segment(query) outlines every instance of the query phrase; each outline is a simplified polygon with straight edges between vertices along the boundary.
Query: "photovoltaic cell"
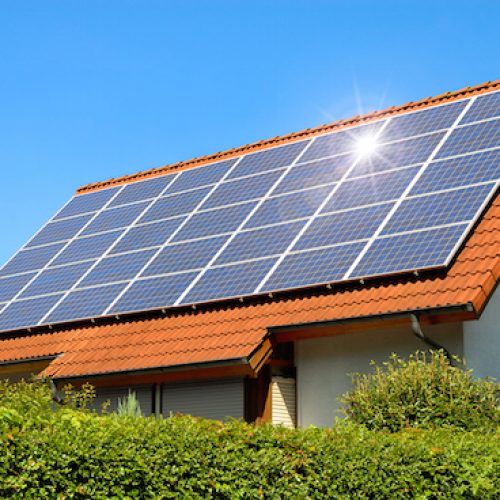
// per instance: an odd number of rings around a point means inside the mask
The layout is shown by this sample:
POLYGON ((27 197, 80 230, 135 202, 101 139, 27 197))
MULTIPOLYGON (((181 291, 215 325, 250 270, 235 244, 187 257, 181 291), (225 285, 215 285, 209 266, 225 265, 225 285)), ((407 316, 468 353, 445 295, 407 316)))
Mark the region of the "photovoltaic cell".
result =
POLYGON ((54 260, 53 265, 59 265, 91 259, 95 259, 101 256, 114 242, 122 233, 122 231, 115 231, 113 232, 105 233, 98 235, 76 239, 70 243, 58 257, 54 260))
POLYGON ((30 249, 22 250, 15 255, 0 271, 0 276, 4 276, 17 273, 21 273, 34 270, 42 269, 63 247, 65 243, 61 243, 30 249))
POLYGON ((294 253, 287 256, 264 285, 262 291, 269 291, 292 288, 310 285, 323 284, 340 280, 354 261, 365 244, 363 243, 354 243, 298 253, 294 253))
POLYGON ((253 199, 262 198, 271 187, 284 172, 281 170, 227 182, 221 183, 206 201, 202 205, 201 209, 207 209, 253 199))
POLYGON ((83 236, 115 229, 127 227, 138 217, 148 204, 148 201, 111 209, 103 211, 89 224, 81 234, 83 236))
POLYGON ((185 243, 181 243, 164 247, 158 255, 145 270, 141 276, 151 276, 170 273, 174 273, 187 270, 199 269, 205 267, 211 259, 229 237, 227 235, 222 237, 218 237, 192 241, 185 243))
POLYGON ((44 321, 45 324, 48 324, 73 320, 78 319, 91 318, 103 315, 106 309, 112 301, 124 288, 126 284, 115 284, 105 286, 74 291, 68 294, 66 298, 60 303, 44 321))
POLYGON ((265 200, 245 225, 245 229, 259 227, 265 225, 284 222, 313 215, 316 210, 321 204, 333 188, 333 186, 324 187, 307 190, 286 195, 273 197, 265 200))
POLYGON ((47 312, 60 298, 62 294, 56 294, 37 298, 13 302, 4 309, 0 314, 0 331, 12 330, 34 326, 40 321, 47 312))
POLYGON ((485 152, 433 162, 429 165, 415 185, 409 195, 414 195, 428 193, 440 189, 448 189, 486 181, 492 181, 500 179, 500 148, 496 150, 485 152))
POLYGON ((423 163, 428 160, 429 157, 444 136, 444 132, 440 132, 433 134, 413 139, 409 139, 398 142, 382 145, 377 148, 373 155, 359 161, 349 175, 352 178, 389 170, 401 167, 423 163))
POLYGON ((191 290, 184 299, 182 303, 193 303, 220 298, 238 297, 244 295, 252 294, 260 282, 265 276, 275 262, 277 258, 271 258, 233 265, 208 269, 199 281, 191 290))
POLYGON ((18 275, 0 279, 0 302, 10 301, 35 275, 35 273, 25 273, 27 274, 18 275))
POLYGON ((154 203, 138 222, 139 223, 144 223, 168 218, 189 213, 194 210, 208 193, 211 188, 201 188, 196 190, 160 198, 154 203))
POLYGON ((172 305, 181 294, 196 276, 198 273, 183 273, 166 276, 158 278, 145 279, 136 281, 109 312, 113 313, 152 309, 172 305))
POLYGON ((292 250, 299 250, 371 238, 392 207, 393 203, 388 204, 378 205, 336 213, 329 215, 320 216, 315 219, 301 237, 292 250))
POLYGON ((411 181, 419 171, 420 167, 411 167, 406 169, 388 172, 367 177, 350 180, 341 184, 339 188, 321 211, 324 213, 367 205, 385 201, 398 199, 403 193, 411 181))
POLYGON ((478 97, 477 98, 461 121, 461 123, 468 123, 500 116, 500 92, 495 92, 495 93, 483 95, 478 97))
POLYGON ((220 209, 216 209, 204 212, 196 213, 176 235, 173 241, 181 241, 191 239, 196 239, 211 235, 215 235, 234 231, 244 220, 255 205, 255 202, 248 203, 220 209))
POLYGON ((467 227, 465 224, 450 227, 446 227, 385 238, 377 239, 348 278, 363 277, 419 269, 442 265, 467 227))
POLYGON ((279 194, 293 191, 302 190, 306 188, 332 183, 341 179, 350 166, 354 163, 355 159, 353 155, 349 154, 305 164, 301 164, 293 167, 281 181, 272 194, 279 194))
POLYGON ((109 254, 114 254, 136 250, 143 248, 155 247, 163 245, 172 235, 182 223, 186 217, 180 217, 172 219, 133 227, 125 235, 111 250, 109 254))
POLYGON ((234 178, 253 174, 291 165, 306 146, 309 141, 302 141, 289 144, 276 148, 269 149, 254 153, 244 156, 237 166, 233 170, 227 178, 234 178))
POLYGON ((404 200, 389 221, 381 234, 389 234, 459 222, 472 219, 491 192, 494 184, 483 185, 423 196, 404 200))
POLYGON ((497 147, 500 142, 500 119, 490 121, 457 128, 453 131, 448 139, 436 156, 436 158, 443 158, 489 148, 497 147))
POLYGON ((24 298, 65 291, 71 288, 77 280, 81 278, 85 272, 89 269, 93 262, 88 260, 87 262, 57 268, 47 269, 40 273, 34 281, 25 289, 19 298, 24 298))
POLYGON ((92 215, 85 215, 48 223, 29 243, 27 246, 30 247, 52 243, 60 241, 68 240, 74 237, 88 222, 91 219, 92 215))
POLYGON ((248 231, 237 234, 231 242, 221 254, 215 263, 217 265, 274 255, 284 252, 303 226, 305 222, 296 222, 294 223, 288 223, 256 230, 248 231))
POLYGON ((412 113, 399 115, 392 118, 382 133, 381 142, 385 142, 423 134, 451 127, 467 104, 467 101, 459 101, 453 103, 429 108, 412 113))
POLYGON ((142 251, 103 258, 82 281, 78 286, 84 288, 90 286, 129 280, 134 278, 153 255, 155 250, 142 251))
POLYGON ((161 194, 164 189, 172 182, 176 175, 171 174, 158 177, 156 177, 149 180, 144 180, 126 185, 122 191, 114 198, 110 204, 110 206, 116 206, 154 198, 161 194))
POLYGON ((357 143, 360 139, 376 134, 383 123, 383 120, 365 125, 346 129, 326 135, 317 137, 314 142, 302 156, 299 162, 304 162, 327 157, 353 151, 356 149, 357 143))
POLYGON ((165 194, 170 194, 216 183, 222 179, 222 178, 238 159, 234 158, 229 160, 211 164, 201 167, 199 167, 182 171, 180 175, 168 189, 165 194))
POLYGON ((58 219, 62 218, 90 212, 94 212, 102 208, 115 194, 118 191, 119 187, 115 187, 75 196, 53 219, 58 219))

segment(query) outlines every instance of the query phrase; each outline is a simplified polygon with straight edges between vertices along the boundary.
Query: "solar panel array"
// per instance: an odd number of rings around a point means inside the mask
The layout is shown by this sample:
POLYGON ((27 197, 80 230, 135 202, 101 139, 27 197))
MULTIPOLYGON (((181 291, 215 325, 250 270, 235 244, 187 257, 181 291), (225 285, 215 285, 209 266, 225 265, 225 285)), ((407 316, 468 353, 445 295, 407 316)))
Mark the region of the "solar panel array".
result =
POLYGON ((500 93, 496 92, 400 115, 200 167, 75 196, 0 270, 0 330, 4 331, 82 319, 189 304, 408 271, 446 266, 497 189, 500 178, 500 93), (356 152, 357 141, 369 135, 376 138, 378 149, 365 158, 356 152))

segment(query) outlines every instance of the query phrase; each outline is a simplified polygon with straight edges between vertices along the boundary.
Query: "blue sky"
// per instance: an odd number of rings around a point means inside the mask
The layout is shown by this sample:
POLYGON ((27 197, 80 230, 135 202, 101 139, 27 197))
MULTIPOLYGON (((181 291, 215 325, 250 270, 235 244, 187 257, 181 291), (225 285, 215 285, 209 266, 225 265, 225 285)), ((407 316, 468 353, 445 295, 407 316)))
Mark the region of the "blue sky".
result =
POLYGON ((141 0, 0 1, 0 209, 0 262, 4 262, 70 197, 79 185, 202 155, 338 119, 498 78, 500 46, 498 34, 500 4, 497 0, 456 1, 295 1, 141 0))

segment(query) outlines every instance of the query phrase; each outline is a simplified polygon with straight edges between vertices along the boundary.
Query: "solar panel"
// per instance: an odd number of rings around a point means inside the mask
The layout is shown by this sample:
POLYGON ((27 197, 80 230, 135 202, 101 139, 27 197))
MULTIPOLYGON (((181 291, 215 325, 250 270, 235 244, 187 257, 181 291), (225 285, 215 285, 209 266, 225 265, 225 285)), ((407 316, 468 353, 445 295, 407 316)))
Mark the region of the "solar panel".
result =
POLYGON ((0 271, 0 331, 155 309, 404 272, 447 266, 479 216, 497 191, 500 180, 500 92, 495 92, 394 116, 205 165, 74 196, 0 271), (372 136, 379 146, 368 156, 359 155, 357 140, 372 136))

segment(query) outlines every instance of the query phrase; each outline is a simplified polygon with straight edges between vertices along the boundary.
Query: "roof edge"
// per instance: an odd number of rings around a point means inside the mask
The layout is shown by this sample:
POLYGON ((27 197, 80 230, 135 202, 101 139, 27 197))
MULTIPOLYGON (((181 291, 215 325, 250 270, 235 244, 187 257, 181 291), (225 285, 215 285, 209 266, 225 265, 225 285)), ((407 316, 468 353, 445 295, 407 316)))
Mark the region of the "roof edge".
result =
POLYGON ((454 91, 444 93, 434 97, 429 97, 365 114, 356 116, 346 119, 341 119, 330 123, 288 134, 233 148, 225 151, 199 157, 119 177, 100 182, 85 185, 77 189, 76 193, 81 194, 158 176, 173 172, 187 169, 193 167, 229 159, 241 154, 245 154, 303 139, 322 133, 334 131, 409 111, 444 103, 495 90, 500 88, 500 80, 495 80, 454 91))

